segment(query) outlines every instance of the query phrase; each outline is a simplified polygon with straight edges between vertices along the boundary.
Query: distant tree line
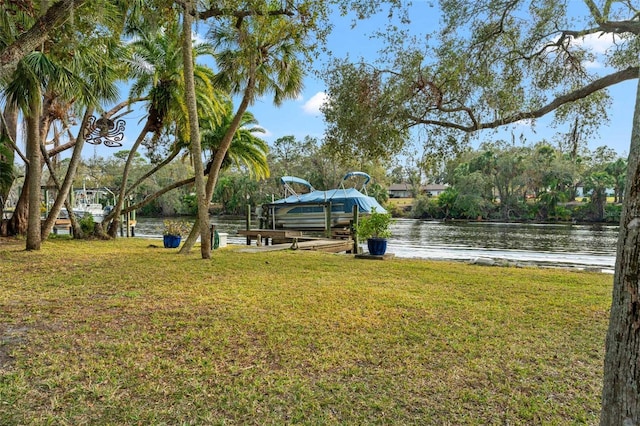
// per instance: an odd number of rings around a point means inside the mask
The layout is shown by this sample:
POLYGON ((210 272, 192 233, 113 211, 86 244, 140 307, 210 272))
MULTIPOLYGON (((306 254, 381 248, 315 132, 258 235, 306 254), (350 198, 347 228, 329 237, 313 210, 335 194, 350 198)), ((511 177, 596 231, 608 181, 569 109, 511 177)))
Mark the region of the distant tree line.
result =
POLYGON ((418 218, 547 221, 582 221, 619 223, 626 171, 626 160, 618 156, 614 150, 604 146, 598 148, 591 152, 586 149, 579 153, 568 153, 545 142, 530 146, 516 145, 501 141, 482 144, 478 149, 468 149, 447 162, 440 175, 434 177, 438 182, 447 184, 448 188, 436 197, 431 197, 427 194, 418 194, 411 210, 410 215, 418 218))

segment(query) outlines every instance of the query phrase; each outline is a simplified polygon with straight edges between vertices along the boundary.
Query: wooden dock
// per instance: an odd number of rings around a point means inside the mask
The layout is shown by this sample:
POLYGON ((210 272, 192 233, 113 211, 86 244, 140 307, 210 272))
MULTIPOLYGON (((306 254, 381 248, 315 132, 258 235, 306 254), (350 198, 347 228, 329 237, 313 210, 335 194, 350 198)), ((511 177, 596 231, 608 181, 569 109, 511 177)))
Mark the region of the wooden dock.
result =
POLYGON ((57 218, 52 229, 53 234, 63 234, 72 235, 72 229, 70 220, 68 219, 57 218))
POLYGON ((326 239, 320 238, 301 240, 295 239, 291 242, 271 245, 253 246, 239 250, 240 252, 249 253, 253 253, 284 250, 290 249, 295 250, 310 250, 327 252, 331 253, 352 252, 354 248, 354 241, 350 239, 326 239))
POLYGON ((237 230, 238 235, 244 235, 247 239, 247 245, 251 245, 252 240, 256 240, 257 244, 264 246, 269 245, 269 239, 272 243, 280 243, 291 242, 296 238, 302 238, 303 236, 302 232, 297 230, 281 230, 259 229, 251 229, 247 230, 237 230))
POLYGON ((239 250, 242 252, 259 252, 283 250, 289 249, 296 250, 311 250, 335 253, 345 252, 350 253, 357 253, 357 247, 348 229, 337 229, 330 233, 332 238, 304 235, 302 230, 290 229, 250 229, 250 221, 247 221, 247 230, 238 230, 237 234, 246 237, 247 246, 251 246, 253 240, 257 242, 255 246, 239 250))

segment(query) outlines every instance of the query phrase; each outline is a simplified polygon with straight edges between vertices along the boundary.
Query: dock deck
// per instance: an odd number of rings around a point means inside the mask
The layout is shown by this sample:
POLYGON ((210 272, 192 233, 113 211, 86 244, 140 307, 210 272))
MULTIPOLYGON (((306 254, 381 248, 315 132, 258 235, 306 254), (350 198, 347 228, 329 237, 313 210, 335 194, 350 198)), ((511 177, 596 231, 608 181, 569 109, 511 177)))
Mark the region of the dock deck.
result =
POLYGON ((354 241, 350 239, 327 239, 319 238, 300 241, 299 242, 296 237, 292 242, 271 245, 255 246, 241 249, 240 252, 249 253, 253 253, 284 250, 290 249, 297 250, 312 250, 333 253, 348 252, 353 252, 354 248, 354 241))
POLYGON ((247 245, 250 245, 253 240, 259 241, 264 246, 269 244, 269 240, 271 239, 272 243, 277 242, 282 243, 287 242, 291 242, 296 238, 302 238, 303 236, 302 231, 292 230, 281 230, 259 229, 251 229, 247 230, 237 230, 238 235, 246 236, 247 240, 247 245))
POLYGON ((259 252, 283 250, 289 249, 298 250, 311 250, 335 253, 343 252, 352 253, 357 253, 357 247, 349 232, 341 229, 336 232, 332 232, 332 238, 304 235, 302 230, 290 229, 247 229, 245 230, 238 230, 237 234, 246 237, 247 246, 251 246, 253 240, 257 242, 255 246, 240 250, 242 252, 259 252))

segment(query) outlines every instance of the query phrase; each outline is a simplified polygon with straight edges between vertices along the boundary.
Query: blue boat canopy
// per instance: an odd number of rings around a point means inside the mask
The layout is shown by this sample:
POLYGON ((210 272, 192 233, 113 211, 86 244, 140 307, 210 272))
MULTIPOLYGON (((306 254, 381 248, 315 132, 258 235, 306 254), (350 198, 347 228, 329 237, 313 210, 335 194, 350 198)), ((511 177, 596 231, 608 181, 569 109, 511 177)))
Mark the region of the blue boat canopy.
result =
POLYGON ((293 176, 282 176, 280 180, 283 185, 294 183, 303 185, 309 188, 313 189, 312 185, 307 181, 301 178, 300 178, 293 176))
POLYGON ((305 194, 295 195, 291 195, 285 198, 274 201, 272 204, 325 203, 323 202, 343 203, 345 212, 352 212, 353 206, 357 204, 360 212, 370 213, 373 207, 379 213, 386 213, 386 210, 378 203, 376 199, 370 196, 363 194, 355 188, 342 188, 324 191, 316 190, 305 194))

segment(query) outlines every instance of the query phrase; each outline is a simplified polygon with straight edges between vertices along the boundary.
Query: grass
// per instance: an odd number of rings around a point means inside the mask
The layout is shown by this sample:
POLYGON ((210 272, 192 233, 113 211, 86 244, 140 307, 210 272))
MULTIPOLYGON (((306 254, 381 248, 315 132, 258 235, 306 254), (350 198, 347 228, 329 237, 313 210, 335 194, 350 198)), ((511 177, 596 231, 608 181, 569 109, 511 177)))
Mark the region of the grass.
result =
POLYGON ((46 243, 40 252, 23 252, 23 242, 0 241, 0 425, 162 424, 470 424, 596 424, 598 419, 604 344, 612 279, 610 275, 553 270, 484 267, 453 263, 398 259, 388 262, 357 260, 351 256, 304 252, 237 253, 232 247, 216 251, 210 261, 199 260, 199 251, 185 257, 141 239, 93 242, 58 239, 46 243))

